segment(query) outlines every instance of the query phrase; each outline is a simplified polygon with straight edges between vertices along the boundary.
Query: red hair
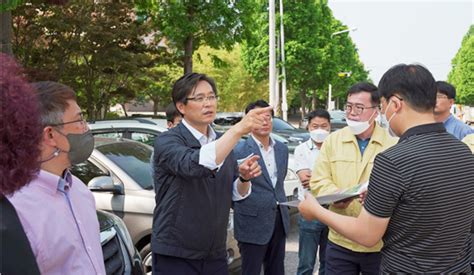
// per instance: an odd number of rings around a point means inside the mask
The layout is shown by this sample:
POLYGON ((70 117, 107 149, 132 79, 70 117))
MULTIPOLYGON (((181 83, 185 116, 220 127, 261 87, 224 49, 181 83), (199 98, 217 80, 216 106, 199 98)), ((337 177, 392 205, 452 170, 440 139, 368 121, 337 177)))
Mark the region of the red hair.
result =
POLYGON ((0 135, 1 139, 0 148, 0 194, 5 195, 11 194, 30 182, 38 174, 40 167, 40 143, 42 139, 42 127, 40 123, 39 104, 33 89, 23 76, 21 68, 14 59, 4 54, 0 54, 0 135))

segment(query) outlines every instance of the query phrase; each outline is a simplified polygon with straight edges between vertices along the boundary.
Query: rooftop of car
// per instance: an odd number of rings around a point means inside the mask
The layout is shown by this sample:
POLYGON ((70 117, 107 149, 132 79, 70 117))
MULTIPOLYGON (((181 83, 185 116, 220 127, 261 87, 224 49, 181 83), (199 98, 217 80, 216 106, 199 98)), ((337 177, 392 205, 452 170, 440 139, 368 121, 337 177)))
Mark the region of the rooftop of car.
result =
MULTIPOLYGON (((162 123, 154 122, 151 120, 142 119, 138 120, 128 119, 122 119, 118 120, 103 120, 99 121, 89 122, 89 126, 91 130, 107 129, 114 128, 132 128, 136 129, 137 128, 145 129, 156 130, 160 132, 163 132, 167 130, 166 126, 159 125, 162 123)), ((164 123, 166 125, 166 119, 164 123)))

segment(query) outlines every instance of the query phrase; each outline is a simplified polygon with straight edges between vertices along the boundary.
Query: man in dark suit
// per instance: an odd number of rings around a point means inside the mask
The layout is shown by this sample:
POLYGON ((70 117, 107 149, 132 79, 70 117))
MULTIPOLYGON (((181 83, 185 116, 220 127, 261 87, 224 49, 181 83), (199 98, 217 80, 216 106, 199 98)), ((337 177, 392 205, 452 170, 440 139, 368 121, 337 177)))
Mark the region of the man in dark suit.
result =
MULTIPOLYGON (((288 164, 288 149, 286 145, 271 138, 273 110, 268 110, 262 128, 253 130, 245 142, 240 143, 234 150, 237 159, 242 159, 253 153, 260 157, 258 161, 263 173, 252 180, 252 192, 246 199, 234 202, 234 234, 239 243, 240 252, 242 257, 242 274, 250 275, 259 274, 263 263, 265 274, 279 275, 284 273, 285 238, 289 230, 289 217, 288 208, 278 203, 287 201, 283 186, 288 164)), ((245 110, 246 114, 256 109, 266 108, 270 105, 262 99, 248 105, 245 110)))
POLYGON ((203 74, 191 73, 183 76, 174 84, 172 94, 174 104, 183 117, 182 121, 177 126, 162 134, 155 142, 154 157, 156 205, 154 212, 152 240, 152 264, 153 274, 228 274, 226 254, 226 238, 229 213, 232 201, 245 199, 251 192, 250 179, 261 174, 257 156, 249 158, 238 167, 232 150, 242 136, 264 124, 263 114, 272 108, 252 111, 220 137, 210 126, 215 118, 217 106, 217 91, 214 81, 203 74))

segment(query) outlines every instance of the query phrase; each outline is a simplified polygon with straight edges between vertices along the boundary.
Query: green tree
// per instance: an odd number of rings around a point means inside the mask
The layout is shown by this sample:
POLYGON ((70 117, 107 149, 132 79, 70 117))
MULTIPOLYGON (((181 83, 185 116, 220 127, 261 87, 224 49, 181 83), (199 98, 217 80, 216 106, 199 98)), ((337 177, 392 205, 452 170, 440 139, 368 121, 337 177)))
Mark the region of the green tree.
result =
POLYGON ((48 79, 60 81, 74 88, 78 95, 79 104, 86 107, 88 119, 104 118, 109 107, 115 101, 127 100, 136 96, 135 83, 145 69, 154 65, 150 53, 155 51, 153 45, 145 45, 143 37, 151 31, 146 23, 138 23, 134 17, 134 5, 125 2, 99 1, 69 1, 65 6, 52 6, 35 2, 18 7, 14 12, 14 37, 13 41, 15 54, 22 63, 30 72, 32 80, 43 80, 48 79))
MULTIPOLYGON (((0 52, 8 54, 13 55, 11 40, 12 40, 12 18, 11 11, 16 8, 24 2, 24 0, 0 0, 0 52)), ((57 5, 65 4, 68 0, 46 0, 45 3, 54 4, 59 4, 57 5)))
MULTIPOLYGON (((298 107, 294 105, 306 107, 310 104, 314 108, 323 105, 327 98, 327 89, 330 82, 338 90, 346 86, 349 81, 365 80, 368 75, 359 59, 355 46, 347 35, 331 37, 332 32, 347 28, 339 21, 333 17, 332 12, 325 1, 305 0, 303 1, 291 1, 285 2, 284 24, 285 28, 285 46, 287 83, 290 89, 290 95, 293 99, 291 106, 298 107), (338 77, 338 72, 352 72, 351 77, 346 79, 338 77)), ((244 42, 243 57, 246 69, 258 80, 268 78, 268 12, 266 8, 266 3, 262 2, 260 12, 254 19, 259 27, 252 33, 253 38, 244 42)), ((305 108, 303 108, 303 117, 305 114, 305 108)))
POLYGON ((165 106, 172 101, 171 93, 172 89, 172 84, 181 76, 181 72, 180 68, 175 64, 159 64, 155 66, 147 69, 145 74, 139 79, 140 91, 139 96, 141 96, 146 100, 151 100, 153 103, 153 109, 154 115, 157 115, 159 105, 165 106))
POLYGON ((452 68, 448 76, 448 81, 456 87, 457 93, 458 102, 462 104, 474 105, 474 25, 471 25, 467 33, 464 37, 460 48, 455 56, 452 61, 452 68))
POLYGON ((193 71, 192 65, 193 52, 202 45, 207 45, 212 48, 230 50, 235 43, 240 41, 247 35, 247 31, 252 23, 250 15, 253 13, 254 4, 252 0, 230 1, 232 0, 218 1, 203 1, 199 0, 179 1, 161 1, 141 0, 138 5, 140 11, 147 16, 151 17, 156 24, 159 31, 158 40, 165 36, 169 43, 168 46, 177 49, 179 54, 183 61, 184 73, 193 71))
POLYGON ((246 105, 251 102, 260 99, 268 99, 268 83, 263 81, 258 82, 254 80, 252 76, 245 70, 240 54, 240 45, 236 44, 230 52, 226 50, 215 50, 207 46, 203 46, 195 52, 194 57, 195 71, 207 74, 215 79, 218 90, 219 100, 218 106, 220 111, 243 111, 246 105))

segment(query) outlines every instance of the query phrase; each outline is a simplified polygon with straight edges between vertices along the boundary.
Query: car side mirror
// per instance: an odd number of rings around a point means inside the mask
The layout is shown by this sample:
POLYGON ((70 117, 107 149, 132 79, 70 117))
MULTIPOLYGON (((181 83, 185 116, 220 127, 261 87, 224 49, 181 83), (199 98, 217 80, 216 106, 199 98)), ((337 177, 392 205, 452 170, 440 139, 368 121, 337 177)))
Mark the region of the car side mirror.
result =
POLYGON ((115 184, 111 176, 100 176, 94 178, 89 181, 88 186, 89 190, 93 192, 110 192, 114 194, 118 194, 123 195, 124 193, 123 186, 115 184))

